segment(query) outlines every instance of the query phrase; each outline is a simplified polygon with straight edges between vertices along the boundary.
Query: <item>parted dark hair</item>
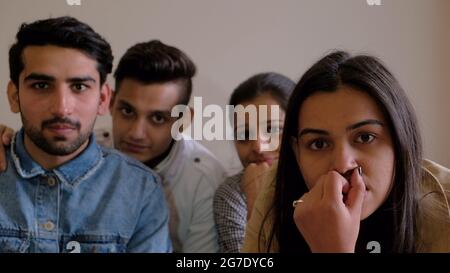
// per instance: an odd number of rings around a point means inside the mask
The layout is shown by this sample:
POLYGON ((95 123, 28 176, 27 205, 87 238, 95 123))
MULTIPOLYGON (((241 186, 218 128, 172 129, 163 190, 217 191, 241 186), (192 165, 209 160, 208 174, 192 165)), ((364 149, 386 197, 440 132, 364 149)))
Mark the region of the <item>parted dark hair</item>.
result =
POLYGON ((120 91, 120 85, 124 79, 129 78, 140 82, 144 84, 175 82, 180 86, 180 103, 187 105, 190 99, 192 91, 192 78, 196 72, 196 67, 192 60, 182 51, 175 47, 167 45, 158 40, 152 40, 147 42, 139 43, 129 48, 119 62, 118 66, 114 74, 116 85, 116 92, 120 91))
POLYGON ((288 101, 291 94, 295 86, 295 84, 292 80, 285 76, 278 73, 272 72, 266 73, 260 73, 252 76, 240 84, 238 86, 231 95, 229 103, 230 105, 235 106, 243 102, 251 100, 263 94, 268 93, 277 101, 282 109, 286 110, 288 101))
POLYGON ((72 17, 65 16, 62 17, 39 20, 29 24, 23 23, 20 27, 16 37, 16 42, 11 47, 9 51, 9 56, 10 78, 14 84, 18 87, 19 83, 19 77, 24 68, 24 64, 22 56, 25 48, 29 46, 38 46, 53 45, 68 48, 76 49, 81 51, 91 58, 97 61, 97 67, 100 77, 100 84, 103 85, 105 83, 107 76, 112 70, 113 57, 111 48, 108 42, 88 25, 72 17))
MULTIPOLYGON (((342 86, 354 88, 371 96, 385 115, 393 142, 395 161, 393 183, 392 189, 386 201, 382 206, 386 211, 383 218, 375 218, 381 221, 375 222, 371 230, 372 234, 379 234, 382 229, 388 230, 391 246, 385 251, 402 252, 414 252, 416 248, 417 225, 416 218, 419 212, 418 203, 419 184, 422 178, 421 162, 422 158, 422 143, 417 121, 413 108, 400 84, 386 67, 376 57, 360 55, 354 57, 345 52, 337 51, 326 56, 313 65, 302 77, 296 86, 288 104, 276 178, 275 195, 270 212, 266 215, 265 223, 271 213, 274 220, 269 238, 268 251, 275 241, 278 241, 279 252, 295 252, 310 251, 308 246, 294 223, 292 202, 308 191, 305 181, 296 161, 291 141, 298 138, 299 120, 299 113, 303 103, 310 96, 318 92, 335 92, 342 86)), ((362 224, 357 244, 365 228, 362 224)))

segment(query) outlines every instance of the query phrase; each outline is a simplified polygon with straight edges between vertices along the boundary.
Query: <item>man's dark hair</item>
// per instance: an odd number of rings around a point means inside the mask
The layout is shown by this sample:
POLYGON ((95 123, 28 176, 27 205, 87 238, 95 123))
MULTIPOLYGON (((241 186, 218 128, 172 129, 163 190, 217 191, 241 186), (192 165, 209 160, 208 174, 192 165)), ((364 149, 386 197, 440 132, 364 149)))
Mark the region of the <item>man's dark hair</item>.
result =
POLYGON ((129 78, 140 82, 144 84, 175 82, 180 86, 180 104, 188 105, 192 91, 192 78, 196 72, 196 67, 192 60, 183 52, 177 48, 165 44, 158 40, 151 41, 137 44, 128 49, 120 61, 114 75, 116 83, 116 92, 120 89, 120 85, 124 79, 129 78))
POLYGON ((10 78, 17 87, 19 86, 19 76, 24 68, 24 63, 22 57, 24 49, 28 46, 39 46, 52 45, 80 50, 88 56, 97 61, 97 69, 100 75, 100 85, 104 84, 107 76, 112 70, 113 57, 111 48, 108 42, 90 27, 86 24, 72 17, 59 17, 36 21, 30 24, 24 23, 20 26, 19 30, 16 36, 17 42, 11 46, 9 53, 10 78))

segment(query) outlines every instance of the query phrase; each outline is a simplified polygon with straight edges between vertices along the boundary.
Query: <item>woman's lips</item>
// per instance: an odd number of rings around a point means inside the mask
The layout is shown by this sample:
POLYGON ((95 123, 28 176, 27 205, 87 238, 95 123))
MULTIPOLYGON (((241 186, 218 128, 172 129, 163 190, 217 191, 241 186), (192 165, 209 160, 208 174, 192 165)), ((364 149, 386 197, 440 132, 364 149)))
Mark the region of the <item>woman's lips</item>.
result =
POLYGON ((272 165, 274 161, 278 159, 277 157, 269 157, 265 158, 262 158, 255 161, 255 163, 260 164, 261 164, 265 162, 270 166, 272 165))

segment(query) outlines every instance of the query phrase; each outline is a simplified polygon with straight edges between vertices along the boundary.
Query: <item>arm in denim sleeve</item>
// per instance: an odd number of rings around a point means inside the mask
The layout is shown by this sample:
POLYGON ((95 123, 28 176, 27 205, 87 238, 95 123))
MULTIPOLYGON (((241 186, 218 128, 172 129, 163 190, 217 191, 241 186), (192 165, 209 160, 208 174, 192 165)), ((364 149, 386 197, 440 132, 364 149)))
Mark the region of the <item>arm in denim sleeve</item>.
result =
POLYGON ((172 252, 172 245, 169 236, 168 222, 169 218, 168 210, 162 189, 159 183, 147 183, 153 185, 153 187, 147 187, 144 191, 144 202, 135 231, 130 240, 127 247, 127 252, 172 252))

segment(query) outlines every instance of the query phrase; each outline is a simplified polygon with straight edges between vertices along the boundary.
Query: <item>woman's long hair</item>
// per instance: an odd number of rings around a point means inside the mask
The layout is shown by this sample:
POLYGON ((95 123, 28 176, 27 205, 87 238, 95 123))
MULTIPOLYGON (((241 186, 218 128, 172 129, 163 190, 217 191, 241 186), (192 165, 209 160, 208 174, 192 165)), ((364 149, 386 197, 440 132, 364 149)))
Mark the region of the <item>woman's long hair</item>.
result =
POLYGON ((415 239, 417 232, 416 215, 418 211, 418 195, 419 183, 422 177, 421 165, 422 155, 422 148, 421 139, 414 110, 402 88, 395 78, 379 60, 373 57, 360 55, 353 57, 345 52, 338 51, 331 53, 314 64, 302 77, 296 86, 288 104, 280 152, 273 205, 266 217, 273 216, 273 223, 266 251, 270 250, 276 240, 279 252, 310 252, 309 248, 294 223, 292 202, 308 191, 307 187, 302 174, 299 169, 291 144, 292 137, 297 139, 299 115, 300 109, 305 99, 317 92, 335 92, 340 86, 348 86, 369 94, 375 101, 385 115, 393 142, 395 159, 393 184, 392 189, 386 202, 390 202, 390 213, 393 238, 392 248, 386 251, 401 252, 415 252, 415 239))

